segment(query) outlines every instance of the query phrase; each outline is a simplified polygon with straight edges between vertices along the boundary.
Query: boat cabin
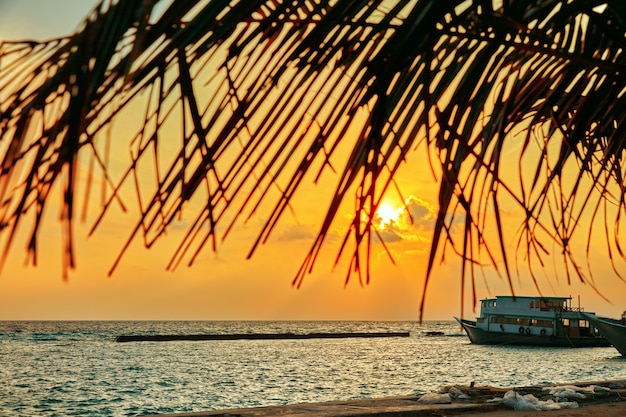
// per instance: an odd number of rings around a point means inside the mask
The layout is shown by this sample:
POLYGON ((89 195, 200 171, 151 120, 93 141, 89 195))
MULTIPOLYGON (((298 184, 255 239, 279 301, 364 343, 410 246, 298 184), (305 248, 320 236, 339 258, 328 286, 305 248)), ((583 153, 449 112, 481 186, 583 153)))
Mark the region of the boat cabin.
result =
POLYGON ((519 333, 529 335, 548 335, 574 337, 585 337, 594 336, 598 333, 589 322, 580 314, 583 309, 571 305, 572 297, 510 296, 499 296, 481 300, 481 312, 476 324, 482 330, 493 332, 519 333))

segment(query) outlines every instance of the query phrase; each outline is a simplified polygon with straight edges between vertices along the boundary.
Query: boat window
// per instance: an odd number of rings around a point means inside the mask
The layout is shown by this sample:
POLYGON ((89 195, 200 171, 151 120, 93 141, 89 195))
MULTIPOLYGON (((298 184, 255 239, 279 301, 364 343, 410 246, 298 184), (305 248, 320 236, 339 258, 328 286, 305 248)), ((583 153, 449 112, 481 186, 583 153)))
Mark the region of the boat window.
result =
POLYGON ((570 320, 566 318, 564 319, 563 320, 563 325, 567 327, 571 326, 570 325, 570 320))
POLYGON ((567 300, 549 300, 543 299, 537 302, 537 306, 543 311, 557 310, 558 311, 564 311, 568 310, 567 305, 567 300))
POLYGON ((533 320, 524 318, 514 317, 505 317, 496 315, 494 316, 489 316, 487 320, 491 323, 504 324, 509 324, 521 326, 537 326, 552 327, 552 321, 548 320, 533 320))
POLYGON ((589 323, 585 320, 580 320, 579 323, 579 327, 589 327, 589 323))

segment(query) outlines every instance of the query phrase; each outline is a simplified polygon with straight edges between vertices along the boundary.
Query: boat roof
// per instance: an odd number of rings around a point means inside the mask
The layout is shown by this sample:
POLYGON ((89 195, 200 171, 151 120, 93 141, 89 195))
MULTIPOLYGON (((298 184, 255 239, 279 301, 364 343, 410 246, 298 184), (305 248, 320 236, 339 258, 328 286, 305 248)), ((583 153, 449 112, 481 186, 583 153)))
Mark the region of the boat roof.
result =
POLYGON ((488 301, 500 299, 513 299, 518 300, 516 299, 527 300, 531 299, 556 300, 563 301, 567 300, 571 300, 573 298, 570 296, 565 297, 553 296, 513 296, 507 295, 499 296, 499 295, 494 298, 485 298, 480 301, 488 301))

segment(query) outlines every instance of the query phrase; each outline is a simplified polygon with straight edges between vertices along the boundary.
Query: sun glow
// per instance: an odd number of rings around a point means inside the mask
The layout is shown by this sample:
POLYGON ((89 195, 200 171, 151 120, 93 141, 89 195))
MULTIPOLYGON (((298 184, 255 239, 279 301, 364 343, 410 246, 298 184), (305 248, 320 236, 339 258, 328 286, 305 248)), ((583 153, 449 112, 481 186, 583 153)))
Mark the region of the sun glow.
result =
POLYGON ((395 208, 387 203, 383 202, 378 208, 376 212, 377 216, 379 220, 379 228, 382 229, 387 226, 398 221, 398 219, 402 211, 402 208, 395 208))

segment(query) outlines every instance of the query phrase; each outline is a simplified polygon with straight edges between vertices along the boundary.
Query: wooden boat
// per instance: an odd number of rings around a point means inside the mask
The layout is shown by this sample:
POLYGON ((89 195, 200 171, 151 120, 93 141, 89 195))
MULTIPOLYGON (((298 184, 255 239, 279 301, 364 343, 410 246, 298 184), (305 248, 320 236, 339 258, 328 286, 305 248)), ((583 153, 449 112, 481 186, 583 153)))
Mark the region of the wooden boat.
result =
POLYGON ((584 314, 585 318, 597 328, 602 336, 606 338, 619 352, 622 355, 626 356, 626 310, 622 315, 622 319, 615 319, 596 316, 597 315, 584 314))
POLYGON ((510 296, 499 296, 481 300, 481 307, 480 316, 474 321, 456 318, 467 334, 471 342, 477 344, 506 344, 553 347, 589 347, 610 346, 609 342, 598 330, 588 317, 594 317, 595 313, 583 313, 583 309, 571 305, 572 297, 510 296))

